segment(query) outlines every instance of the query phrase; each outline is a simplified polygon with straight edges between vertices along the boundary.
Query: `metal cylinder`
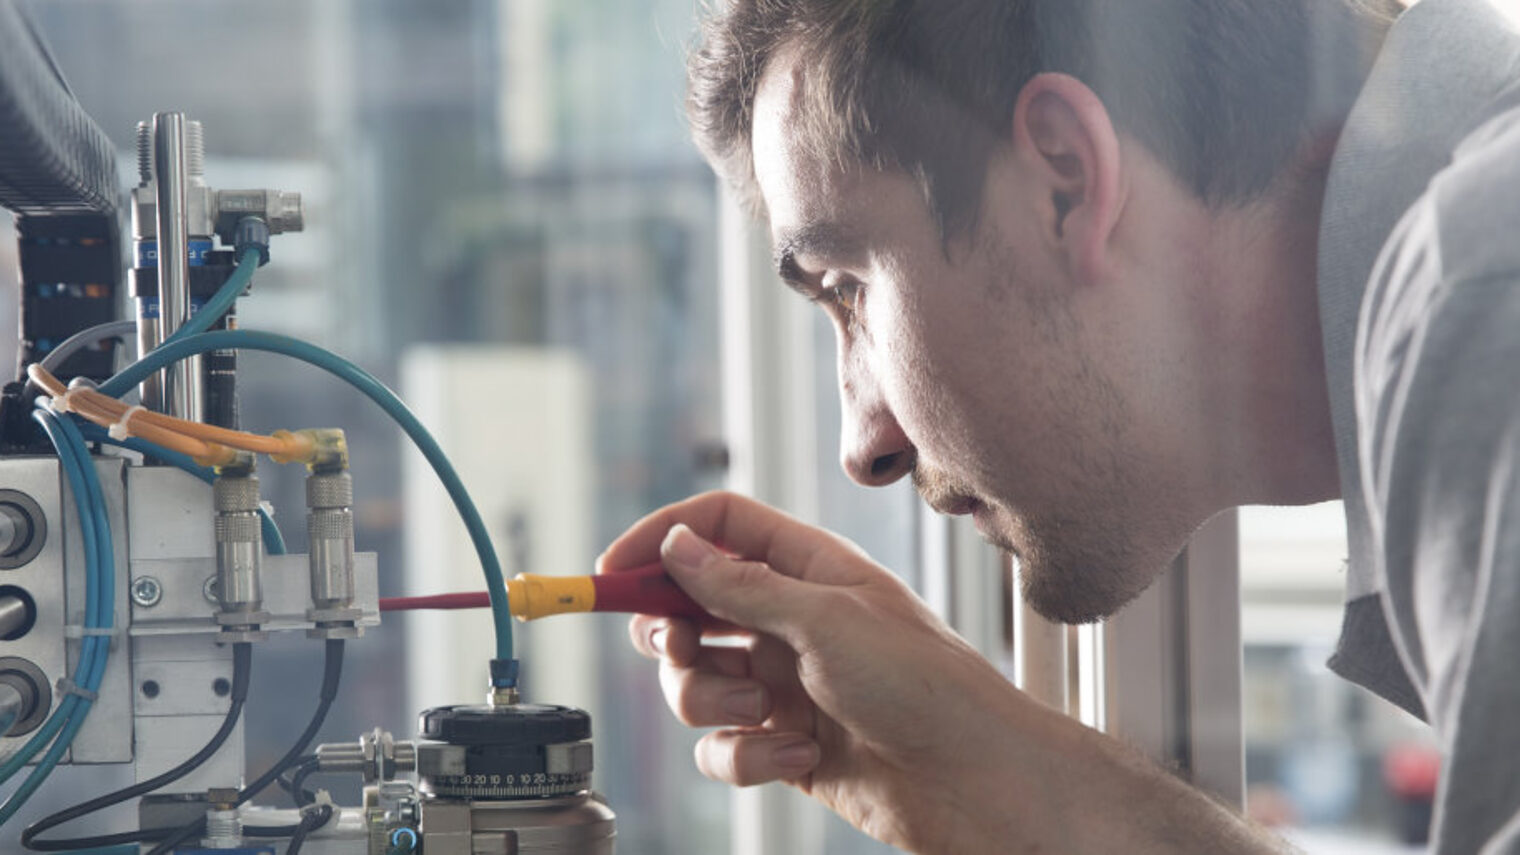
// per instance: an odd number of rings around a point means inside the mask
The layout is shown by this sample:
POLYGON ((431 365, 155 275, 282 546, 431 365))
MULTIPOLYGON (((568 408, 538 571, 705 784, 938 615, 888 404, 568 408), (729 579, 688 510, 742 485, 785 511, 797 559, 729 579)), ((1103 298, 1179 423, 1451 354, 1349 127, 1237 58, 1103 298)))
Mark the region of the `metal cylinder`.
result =
POLYGON ((16 513, 4 506, 0 506, 0 555, 8 555, 19 550, 19 548, 30 535, 29 527, 23 519, 16 513))
POLYGON ((213 492, 216 511, 215 528, 217 553, 218 591, 219 606, 223 615, 251 617, 262 609, 261 581, 262 533, 257 511, 259 507, 259 484, 257 476, 249 475, 223 475, 215 481, 213 492))
POLYGON ((565 797, 515 801, 464 801, 448 799, 424 799, 421 804, 423 846, 428 855, 531 855, 535 853, 563 855, 612 855, 616 840, 615 815, 606 805, 589 793, 565 797))
POLYGON ((206 835, 201 844, 209 849, 237 849, 243 846, 242 825, 238 810, 233 809, 211 809, 206 812, 206 835))
MULTIPOLYGON (((156 207, 159 301, 160 308, 159 333, 161 339, 167 339, 190 318, 189 267, 186 118, 182 112, 163 112, 154 115, 154 161, 156 180, 156 207)), ((199 357, 180 361, 170 368, 164 385, 167 411, 176 417, 199 421, 201 417, 200 386, 201 367, 199 357)))
POLYGON ((306 481, 309 544, 310 590, 313 609, 321 610, 349 608, 354 597, 354 526, 352 510, 353 493, 352 480, 348 472, 312 474, 306 481))
POLYGON ((25 716, 28 704, 21 692, 11 685, 0 683, 0 737, 6 736, 25 716))
POLYGON ((0 639, 7 639, 27 624, 29 615, 27 604, 22 598, 14 596, 2 596, 0 600, 0 639))

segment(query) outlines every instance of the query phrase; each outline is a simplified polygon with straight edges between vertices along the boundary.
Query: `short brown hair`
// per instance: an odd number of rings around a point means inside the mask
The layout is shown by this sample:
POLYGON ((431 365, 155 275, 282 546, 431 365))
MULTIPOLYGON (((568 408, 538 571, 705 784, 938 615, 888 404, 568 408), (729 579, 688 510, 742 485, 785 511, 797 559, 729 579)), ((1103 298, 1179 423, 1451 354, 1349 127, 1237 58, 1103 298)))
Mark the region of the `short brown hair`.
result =
POLYGON ((1018 93, 1035 74, 1050 71, 1072 74, 1096 91, 1119 127, 1148 147, 1192 191, 1210 206, 1246 202, 1266 189, 1312 132, 1342 120, 1359 88, 1380 34, 1398 8, 1396 0, 733 0, 706 20, 702 39, 689 61, 688 113, 699 147, 750 203, 758 203, 750 151, 754 97, 765 66, 782 48, 795 49, 804 66, 800 140, 821 156, 883 169, 900 168, 917 179, 944 235, 949 236, 975 223, 989 157, 1008 135, 1018 93))

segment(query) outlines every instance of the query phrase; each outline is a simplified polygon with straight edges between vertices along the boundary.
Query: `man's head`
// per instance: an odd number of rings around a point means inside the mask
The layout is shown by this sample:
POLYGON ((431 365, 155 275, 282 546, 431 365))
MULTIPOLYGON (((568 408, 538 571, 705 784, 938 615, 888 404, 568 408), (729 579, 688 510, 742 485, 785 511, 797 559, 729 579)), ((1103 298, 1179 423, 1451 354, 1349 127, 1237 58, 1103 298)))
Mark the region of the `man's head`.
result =
MULTIPOLYGON (((1263 492, 1217 432, 1250 408, 1210 372, 1238 380, 1254 371, 1261 345, 1207 362, 1262 298, 1220 267, 1222 245, 1270 243, 1262 258, 1295 248, 1281 215, 1301 183, 1290 176, 1319 136, 1342 120, 1364 66, 1356 37, 1375 29, 1343 0, 739 0, 713 22, 693 63, 689 107, 699 142, 718 168, 770 219, 782 278, 823 304, 837 324, 846 470, 864 484, 885 484, 909 473, 930 503, 947 512, 974 512, 985 535, 1021 556, 1026 594, 1047 615, 1072 622, 1109 614, 1144 588, 1209 513, 1263 492)), ((1268 298, 1260 306, 1261 326, 1301 352, 1309 346, 1286 301, 1268 298)), ((1274 400, 1313 397, 1288 380, 1263 384, 1274 400)), ((1252 283, 1268 277, 1265 262, 1238 278, 1252 283)))

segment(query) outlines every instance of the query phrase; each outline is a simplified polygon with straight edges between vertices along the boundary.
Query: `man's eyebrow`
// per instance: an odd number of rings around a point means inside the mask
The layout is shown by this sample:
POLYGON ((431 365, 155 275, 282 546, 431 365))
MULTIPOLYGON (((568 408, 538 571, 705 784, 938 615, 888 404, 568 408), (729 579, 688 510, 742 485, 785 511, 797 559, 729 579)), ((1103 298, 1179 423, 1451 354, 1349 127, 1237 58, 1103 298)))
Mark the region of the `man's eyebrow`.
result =
POLYGON ((774 263, 779 276, 790 287, 809 297, 815 291, 807 282, 796 260, 798 255, 819 256, 830 259, 852 258, 860 253, 862 245, 857 235, 834 223, 814 222, 792 229, 783 230, 778 236, 774 252, 774 263))

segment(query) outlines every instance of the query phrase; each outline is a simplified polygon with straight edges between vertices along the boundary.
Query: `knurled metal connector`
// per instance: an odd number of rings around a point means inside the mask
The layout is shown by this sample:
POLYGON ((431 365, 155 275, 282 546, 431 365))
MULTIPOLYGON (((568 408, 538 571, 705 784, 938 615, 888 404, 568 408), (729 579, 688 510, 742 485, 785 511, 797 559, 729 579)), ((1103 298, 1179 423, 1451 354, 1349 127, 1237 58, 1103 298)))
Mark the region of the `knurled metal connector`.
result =
POLYGON ((363 612, 355 607, 353 494, 352 477, 346 469, 332 470, 314 469, 306 480, 311 604, 306 616, 315 626, 306 633, 313 638, 357 638, 362 633, 357 624, 363 612))
MULTIPOLYGON (((354 494, 351 475, 345 471, 313 474, 306 479, 305 490, 307 507, 314 510, 350 508, 353 503, 354 494)), ((350 526, 347 533, 353 533, 350 526)))
POLYGON ((261 571, 262 553, 262 528, 259 518, 259 480, 247 470, 240 474, 223 474, 213 483, 213 500, 215 509, 214 528, 217 564, 216 588, 218 609, 214 619, 221 628, 217 639, 224 642, 259 641, 267 636, 261 629, 272 618, 263 607, 261 571))

